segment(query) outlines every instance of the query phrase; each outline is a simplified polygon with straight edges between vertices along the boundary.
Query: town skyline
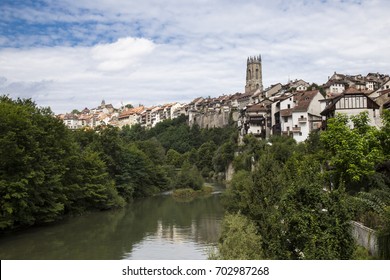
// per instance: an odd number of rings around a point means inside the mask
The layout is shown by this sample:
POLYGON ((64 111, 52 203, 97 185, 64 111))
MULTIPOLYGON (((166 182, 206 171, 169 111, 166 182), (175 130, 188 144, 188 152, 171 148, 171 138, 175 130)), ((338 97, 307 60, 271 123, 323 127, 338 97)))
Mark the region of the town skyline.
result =
POLYGON ((390 40, 385 36, 387 29, 387 11, 390 7, 390 3, 386 1, 293 1, 247 1, 243 4, 230 1, 210 1, 198 3, 187 3, 146 1, 135 5, 131 3, 98 1, 42 1, 27 2, 3 1, 0 7, 3 16, 0 20, 0 93, 15 98, 32 98, 39 106, 50 107, 56 114, 68 112, 80 106, 91 108, 103 99, 118 107, 121 103, 148 106, 173 102, 187 103, 197 96, 216 96, 244 91, 246 57, 261 54, 263 61, 263 78, 264 88, 276 83, 286 83, 290 80, 302 79, 311 83, 323 84, 334 72, 352 75, 374 72, 388 74, 390 67, 390 54, 386 51, 390 40))

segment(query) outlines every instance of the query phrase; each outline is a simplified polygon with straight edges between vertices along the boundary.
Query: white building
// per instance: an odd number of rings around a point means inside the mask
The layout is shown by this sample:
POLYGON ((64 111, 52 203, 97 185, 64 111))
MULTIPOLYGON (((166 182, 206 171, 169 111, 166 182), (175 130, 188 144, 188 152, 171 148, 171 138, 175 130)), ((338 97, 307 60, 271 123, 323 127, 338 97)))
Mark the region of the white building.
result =
POLYGON ((298 92, 280 101, 279 121, 281 134, 284 135, 291 136, 298 142, 306 140, 311 131, 319 129, 321 126, 321 118, 320 111, 321 113, 320 101, 323 97, 317 89, 312 91, 298 92))
POLYGON ((66 126, 70 129, 79 129, 81 126, 81 124, 77 115, 70 113, 65 115, 63 121, 66 126))
MULTIPOLYGON (((362 112, 368 112, 371 127, 372 126, 380 127, 382 125, 381 122, 379 110, 380 106, 372 99, 366 95, 362 92, 352 87, 345 91, 340 95, 335 97, 326 99, 322 101, 325 107, 321 114, 324 120, 333 117, 338 113, 344 114, 349 117, 357 115, 362 112)), ((349 124, 352 126, 352 123, 349 124)))

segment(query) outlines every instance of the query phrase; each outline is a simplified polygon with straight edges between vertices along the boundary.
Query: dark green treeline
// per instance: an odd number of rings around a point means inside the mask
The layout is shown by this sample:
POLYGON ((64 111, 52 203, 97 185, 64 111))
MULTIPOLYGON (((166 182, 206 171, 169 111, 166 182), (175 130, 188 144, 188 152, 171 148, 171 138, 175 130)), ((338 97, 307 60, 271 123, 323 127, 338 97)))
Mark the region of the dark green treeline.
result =
POLYGON ((259 141, 250 135, 244 138, 245 144, 239 148, 239 154, 233 162, 236 172, 232 179, 231 186, 224 195, 225 205, 229 212, 224 221, 219 246, 219 254, 214 258, 231 259, 350 259, 364 257, 355 255, 357 251, 351 233, 351 220, 356 220, 378 231, 379 237, 379 258, 390 259, 390 115, 390 111, 383 111, 383 127, 378 129, 369 125, 368 115, 364 113, 350 118, 341 114, 329 120, 326 131, 312 133, 306 142, 298 144, 291 138, 283 137, 274 137, 267 141, 259 141))
POLYGON ((188 127, 185 116, 159 123, 152 129, 146 130, 139 126, 125 127, 121 130, 115 127, 100 127, 94 130, 83 130, 71 131, 64 126, 63 122, 55 117, 49 108, 38 108, 34 102, 29 99, 14 100, 4 95, 0 99, 0 231, 4 231, 56 221, 67 215, 75 215, 91 210, 105 210, 123 206, 127 201, 140 197, 149 196, 167 189, 189 187, 198 188, 202 176, 213 176, 216 172, 222 172, 233 157, 234 148, 235 130, 233 126, 223 129, 201 129, 197 126, 188 127), (179 172, 182 166, 187 176, 179 172))

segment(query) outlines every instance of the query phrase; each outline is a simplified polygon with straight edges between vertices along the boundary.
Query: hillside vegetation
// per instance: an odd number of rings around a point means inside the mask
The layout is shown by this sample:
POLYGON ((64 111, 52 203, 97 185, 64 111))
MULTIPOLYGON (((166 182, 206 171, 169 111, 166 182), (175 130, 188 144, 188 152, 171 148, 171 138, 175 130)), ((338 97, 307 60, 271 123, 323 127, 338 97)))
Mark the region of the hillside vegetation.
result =
POLYGON ((186 188, 201 189, 203 180, 201 173, 206 177, 214 175, 214 158, 218 158, 217 163, 218 169, 223 171, 234 151, 234 128, 216 129, 200 129, 196 126, 188 127, 185 116, 159 123, 152 129, 146 130, 139 126, 119 128, 113 127, 99 127, 94 130, 68 130, 60 119, 56 119, 49 108, 38 108, 34 102, 29 99, 21 99, 13 100, 3 95, 0 99, 0 230, 3 231, 56 221, 67 215, 73 215, 92 210, 105 210, 123 206, 127 202, 135 198, 153 195, 164 190, 175 188, 186 188), (228 152, 216 148, 233 146, 228 152))

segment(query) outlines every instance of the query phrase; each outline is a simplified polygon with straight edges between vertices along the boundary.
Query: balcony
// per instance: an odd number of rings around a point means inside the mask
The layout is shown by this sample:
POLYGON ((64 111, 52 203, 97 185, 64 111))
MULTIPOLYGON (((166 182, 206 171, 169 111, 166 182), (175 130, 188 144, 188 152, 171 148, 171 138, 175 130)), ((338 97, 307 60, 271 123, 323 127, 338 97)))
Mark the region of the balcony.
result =
POLYGON ((298 117, 298 122, 302 123, 306 123, 307 122, 307 118, 303 117, 299 118, 298 117))
POLYGON ((301 132, 301 128, 299 127, 293 127, 292 130, 294 132, 301 132))

